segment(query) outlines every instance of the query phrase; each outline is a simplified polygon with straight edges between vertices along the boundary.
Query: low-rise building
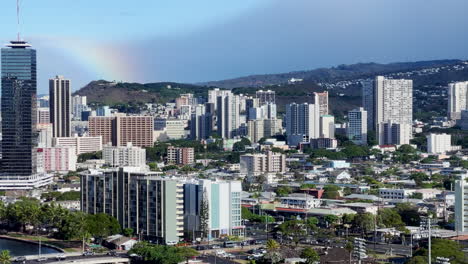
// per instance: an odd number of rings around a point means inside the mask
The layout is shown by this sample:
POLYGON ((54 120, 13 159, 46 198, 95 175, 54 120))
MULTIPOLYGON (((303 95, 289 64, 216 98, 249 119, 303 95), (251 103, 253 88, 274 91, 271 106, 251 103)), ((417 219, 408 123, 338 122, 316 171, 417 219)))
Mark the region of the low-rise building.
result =
POLYGON ((100 135, 96 137, 59 137, 53 138, 52 142, 54 147, 59 147, 57 146, 66 147, 70 147, 75 148, 77 156, 78 155, 85 153, 97 152, 103 150, 102 139, 100 135))
POLYGON ((122 146, 117 147, 109 146, 105 146, 103 150, 103 157, 107 164, 112 167, 137 167, 144 168, 146 165, 146 150, 139 147, 134 147, 131 142, 126 144, 128 145, 124 147, 122 146))
POLYGON ((194 162, 194 148, 182 148, 170 146, 167 149, 167 162, 171 164, 183 165, 187 165, 195 163, 194 162))
POLYGON ((260 154, 260 153, 241 155, 240 158, 240 171, 245 174, 252 175, 257 175, 265 173, 272 172, 284 173, 286 170, 286 157, 284 154, 272 152, 273 151, 267 151, 266 154, 260 154))

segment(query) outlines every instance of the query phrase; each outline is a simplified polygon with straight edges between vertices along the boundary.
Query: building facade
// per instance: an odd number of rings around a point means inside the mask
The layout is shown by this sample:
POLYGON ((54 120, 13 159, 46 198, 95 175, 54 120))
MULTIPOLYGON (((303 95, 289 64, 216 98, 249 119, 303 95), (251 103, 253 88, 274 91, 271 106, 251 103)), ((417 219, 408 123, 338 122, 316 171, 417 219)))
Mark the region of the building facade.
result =
POLYGON ((169 164, 186 165, 192 164, 195 162, 194 157, 194 148, 182 148, 170 146, 167 149, 167 161, 169 164))
POLYGON ((88 172, 82 175, 81 184, 81 211, 91 214, 104 213, 114 217, 118 220, 122 228, 132 228, 136 234, 140 235, 147 239, 155 241, 165 244, 172 244, 176 243, 183 237, 184 221, 184 195, 183 184, 178 181, 160 178, 157 173, 151 172, 142 172, 134 168, 129 167, 125 168, 88 172))
POLYGON ((146 164, 146 150, 142 148, 138 147, 134 147, 131 143, 128 143, 127 146, 120 146, 116 147, 112 146, 104 146, 103 151, 103 159, 105 160, 106 164, 112 167, 134 167, 145 168, 146 164))
POLYGON ((329 115, 329 108, 328 95, 328 91, 325 91, 320 93, 314 92, 314 104, 319 106, 319 110, 320 116, 329 115))
POLYGON ((286 132, 288 139, 288 143, 290 146, 297 145, 302 142, 308 142, 312 139, 319 138, 320 136, 320 117, 319 106, 312 104, 298 104, 294 103, 292 104, 286 105, 286 132))
POLYGON ((154 121, 151 116, 122 116, 104 117, 98 116, 89 118, 89 135, 92 137, 101 136, 103 140, 103 144, 111 144, 114 146, 125 146, 129 143, 131 143, 135 146, 142 147, 149 147, 153 146, 153 131, 154 121))
POLYGON ((452 151, 451 139, 451 135, 443 133, 444 134, 436 134, 432 133, 426 136, 427 140, 427 152, 431 154, 444 154, 447 152, 452 151))
POLYGON ((457 82, 448 84, 448 117, 452 120, 456 120, 461 118, 461 110, 468 110, 468 82, 457 82))
POLYGON ((42 157, 38 159, 42 161, 43 168, 45 172, 60 172, 65 173, 71 171, 76 171, 76 167, 77 159, 76 150, 72 147, 66 147, 60 146, 62 147, 38 148, 38 156, 42 157))
POLYGON ((362 107, 359 108, 355 109, 348 112, 348 118, 349 122, 347 130, 347 137, 353 142, 358 145, 367 145, 367 111, 362 107))
POLYGON ((240 158, 240 171, 245 174, 253 176, 271 172, 284 173, 286 170, 286 157, 284 154, 267 151, 266 154, 262 154, 258 153, 241 155, 240 158))
POLYGON ((77 156, 84 153, 88 153, 102 151, 103 147, 102 140, 103 139, 99 136, 95 137, 72 137, 52 138, 52 144, 54 147, 61 146, 66 147, 70 147, 75 148, 77 156))
POLYGON ((2 126, 2 166, 1 171, 3 174, 19 176, 29 176, 37 172, 37 154, 35 148, 37 145, 37 134, 36 130, 37 116, 37 71, 36 50, 31 49, 31 45, 24 41, 11 41, 6 48, 1 48, 1 104, 2 126))
POLYGON ((71 109, 71 80, 66 79, 62 76, 57 76, 54 78, 49 80, 49 92, 50 100, 49 104, 50 108, 50 121, 53 125, 53 137, 71 137, 71 118, 72 114, 71 109))
POLYGON ((197 181, 187 182, 184 185, 184 221, 185 237, 193 239, 198 238, 216 238, 229 235, 238 236, 244 236, 244 232, 245 228, 242 224, 241 213, 241 195, 242 189, 241 182, 237 181, 222 181, 201 180, 197 181), (208 210, 208 216, 206 224, 208 228, 207 233, 204 236, 201 223, 202 217, 207 206, 208 210), (209 237, 204 237, 206 235, 209 237))

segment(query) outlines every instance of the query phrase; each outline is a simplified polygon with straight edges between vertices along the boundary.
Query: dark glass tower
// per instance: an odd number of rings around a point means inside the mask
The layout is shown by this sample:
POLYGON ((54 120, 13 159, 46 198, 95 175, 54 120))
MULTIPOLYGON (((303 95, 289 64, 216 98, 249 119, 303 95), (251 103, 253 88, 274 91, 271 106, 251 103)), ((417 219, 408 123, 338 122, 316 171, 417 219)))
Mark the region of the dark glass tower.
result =
POLYGON ((36 173, 36 152, 35 148, 37 144, 36 119, 36 92, 37 88, 36 69, 36 52, 27 42, 21 41, 13 41, 1 50, 1 64, 2 68, 1 77, 1 105, 2 127, 2 162, 1 171, 3 175, 20 176, 28 176, 36 173))

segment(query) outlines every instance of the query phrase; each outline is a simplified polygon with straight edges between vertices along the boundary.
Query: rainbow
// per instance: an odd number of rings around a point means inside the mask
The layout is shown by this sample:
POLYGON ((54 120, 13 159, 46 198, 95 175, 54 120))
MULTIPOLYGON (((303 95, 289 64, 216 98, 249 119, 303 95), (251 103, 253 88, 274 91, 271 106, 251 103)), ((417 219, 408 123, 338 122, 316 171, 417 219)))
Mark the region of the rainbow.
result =
POLYGON ((41 36, 32 38, 34 41, 46 46, 58 52, 63 56, 72 60, 82 67, 87 72, 93 75, 97 79, 102 79, 112 81, 138 81, 138 73, 136 69, 134 61, 124 52, 124 46, 120 47, 112 43, 100 42, 93 42, 78 38, 48 37, 41 36))

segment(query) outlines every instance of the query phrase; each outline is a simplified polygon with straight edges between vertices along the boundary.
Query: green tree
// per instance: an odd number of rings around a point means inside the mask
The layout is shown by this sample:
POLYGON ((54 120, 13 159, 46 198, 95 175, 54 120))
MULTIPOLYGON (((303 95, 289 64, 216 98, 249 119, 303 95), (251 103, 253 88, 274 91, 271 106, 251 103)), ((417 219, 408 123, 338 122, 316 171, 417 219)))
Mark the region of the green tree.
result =
POLYGON ((99 240, 111 235, 120 233, 121 229, 120 225, 117 220, 113 217, 102 213, 98 213, 100 214, 88 215, 87 219, 88 229, 90 234, 99 240))
POLYGON ((320 257, 318 253, 312 248, 310 247, 306 247, 308 248, 303 249, 300 255, 300 257, 306 259, 306 264, 313 264, 319 261, 320 261, 320 257))
POLYGON ((292 191, 292 189, 288 186, 281 186, 279 187, 275 190, 275 191, 278 196, 283 197, 289 195, 292 191))
POLYGON ((404 222, 403 222, 399 213, 395 209, 391 208, 383 208, 385 209, 381 209, 378 211, 379 223, 381 226, 389 228, 390 227, 398 227, 405 226, 404 222))
POLYGON ((354 225, 360 229, 363 235, 367 234, 368 233, 375 228, 375 220, 376 220, 374 215, 370 213, 363 213, 361 214, 357 214, 354 219, 354 225))
MULTIPOLYGON (((435 237, 432 241, 431 251, 432 261, 434 263, 437 257, 444 257, 450 259, 450 263, 455 264, 459 264, 466 263, 464 259, 464 254, 459 244, 455 241, 444 239, 435 239, 435 237)), ((428 254, 427 245, 425 248, 421 248, 414 253, 415 257, 411 260, 416 259, 415 261, 419 261, 423 259, 425 260, 425 263, 427 263, 428 254)), ((412 262, 415 263, 420 263, 418 262, 412 262)))
POLYGON ((342 189, 338 186, 334 185, 326 185, 322 188, 324 189, 324 194, 323 192, 322 198, 327 199, 335 199, 340 197, 340 193, 338 192, 342 189))
POLYGON ((400 203, 402 204, 397 204, 395 208, 400 216, 401 216, 403 222, 408 226, 418 226, 420 222, 420 216, 418 210, 418 208, 410 203, 400 203))
POLYGON ((3 264, 10 264, 11 262, 11 256, 9 251, 7 250, 2 250, 0 253, 0 263, 3 264))
POLYGON ((124 228, 122 231, 123 235, 128 237, 132 237, 134 233, 134 230, 131 228, 124 228))

